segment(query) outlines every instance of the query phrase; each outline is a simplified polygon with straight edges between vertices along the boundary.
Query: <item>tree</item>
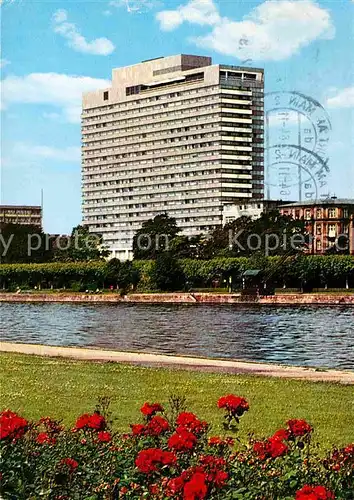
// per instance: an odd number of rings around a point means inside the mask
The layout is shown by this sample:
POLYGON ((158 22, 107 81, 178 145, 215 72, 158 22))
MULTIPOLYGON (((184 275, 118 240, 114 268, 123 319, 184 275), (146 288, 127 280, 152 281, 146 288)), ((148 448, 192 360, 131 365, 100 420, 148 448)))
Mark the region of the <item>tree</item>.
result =
POLYGON ((205 244, 203 250, 203 259, 210 259, 218 256, 229 257, 241 254, 233 241, 237 235, 237 240, 241 246, 246 246, 247 233, 251 223, 252 222, 250 217, 243 216, 227 224, 223 227, 216 228, 210 235, 205 244))
POLYGON ((151 271, 151 280, 153 284, 158 290, 165 291, 174 291, 183 289, 185 282, 185 277, 183 271, 178 262, 169 252, 163 252, 157 255, 151 271))
POLYGON ((176 224, 176 220, 165 213, 156 216, 143 223, 142 227, 138 230, 133 239, 133 249, 134 259, 155 259, 161 252, 168 251, 172 241, 180 231, 176 224))
MULTIPOLYGON (((276 210, 267 213, 263 213, 260 218, 251 222, 248 228, 249 234, 254 234, 259 236, 258 241, 260 244, 258 251, 264 255, 286 255, 301 253, 305 249, 309 242, 309 237, 304 220, 294 219, 290 216, 281 214, 276 210)), ((251 252, 254 251, 251 247, 251 252)))
POLYGON ((183 259, 185 258, 194 259, 202 258, 204 254, 204 248, 207 240, 205 236, 201 235, 192 236, 190 237, 181 235, 177 235, 171 242, 170 246, 170 250, 176 258, 183 259))
POLYGON ((139 273, 133 266, 132 261, 128 261, 120 262, 118 259, 114 258, 109 260, 107 264, 105 281, 106 287, 112 286, 120 289, 124 292, 126 292, 130 285, 135 286, 139 281, 139 273))
POLYGON ((0 224, 0 263, 24 263, 45 262, 51 259, 51 250, 47 244, 48 238, 41 228, 35 225, 13 224, 0 224))
POLYGON ((257 254, 265 256, 287 255, 301 253, 309 240, 304 221, 300 220, 295 220, 291 217, 286 215, 281 215, 277 210, 269 213, 263 213, 260 218, 253 220, 248 217, 242 217, 224 226, 213 231, 204 249, 204 258, 209 259, 215 257, 227 257, 250 256, 257 254))
POLYGON ((103 244, 102 235, 90 233, 88 227, 79 225, 73 228, 70 238, 61 238, 54 249, 54 260, 61 261, 84 261, 99 260, 109 256, 109 252, 103 244))

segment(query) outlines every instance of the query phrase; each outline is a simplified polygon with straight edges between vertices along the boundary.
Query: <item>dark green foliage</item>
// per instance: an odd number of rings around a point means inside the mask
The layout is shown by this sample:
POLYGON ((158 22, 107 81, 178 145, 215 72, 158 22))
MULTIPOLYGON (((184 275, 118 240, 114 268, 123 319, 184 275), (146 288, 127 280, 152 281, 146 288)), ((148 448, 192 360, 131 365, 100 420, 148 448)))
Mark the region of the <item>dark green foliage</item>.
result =
MULTIPOLYGON (((60 421, 47 417, 31 422, 11 410, 0 411, 1 436, 0 440, 2 463, 0 493, 1 499, 88 500, 146 499, 157 500, 172 498, 179 500, 229 500, 236 499, 260 500, 325 499, 352 500, 353 485, 354 445, 349 444, 342 448, 329 449, 325 458, 318 453, 312 437, 313 427, 305 420, 294 419, 284 422, 284 426, 270 437, 249 435, 246 441, 239 439, 238 431, 244 424, 243 413, 250 409, 250 423, 253 408, 245 398, 230 394, 219 398, 217 404, 226 428, 221 436, 216 435, 206 420, 200 420, 196 414, 184 411, 185 398, 171 397, 169 406, 147 402, 140 408, 143 415, 141 424, 131 424, 131 431, 123 434, 115 431, 109 406, 110 398, 102 397, 94 412, 79 415, 73 428, 65 428, 60 421), (243 400, 245 408, 223 406, 222 400, 235 401, 243 400), (300 494, 313 488, 322 494, 300 494)), ((272 401, 267 404, 277 410, 272 401)))
POLYGON ((32 264, 4 264, 0 265, 0 287, 7 289, 14 289, 18 287, 24 288, 28 287, 32 288, 35 286, 43 288, 69 288, 73 285, 77 289, 85 290, 87 288, 94 289, 103 287, 106 269, 106 264, 103 260, 102 262, 72 263, 74 262, 62 263, 32 264), (78 287, 78 282, 82 285, 78 287))
POLYGON ((54 254, 53 259, 57 261, 62 261, 66 262, 73 261, 77 262, 80 261, 92 261, 101 259, 108 256, 110 252, 102 245, 102 236, 94 233, 90 233, 87 227, 79 225, 73 228, 70 238, 63 238, 67 241, 61 241, 61 245, 62 251, 60 248, 54 249, 54 254))
POLYGON ((296 255, 267 257, 259 255, 233 258, 219 257, 208 260, 192 259, 177 259, 169 253, 161 253, 158 262, 145 260, 121 263, 115 259, 108 261, 78 262, 35 264, 0 264, 0 287, 4 289, 14 289, 18 286, 24 288, 41 285, 42 288, 69 288, 74 284, 81 283, 81 289, 91 288, 114 287, 129 288, 129 285, 137 285, 140 291, 156 289, 165 290, 183 290, 185 282, 194 287, 210 287, 214 280, 228 280, 231 275, 233 285, 237 286, 243 272, 248 269, 262 269, 267 279, 279 287, 300 288, 305 282, 319 288, 326 286, 336 288, 354 287, 354 257, 337 255, 325 256, 296 255))
POLYGON ((44 262, 51 260, 52 254, 47 237, 39 227, 34 225, 8 224, 0 224, 0 263, 19 263, 44 262))
POLYGON ((133 239, 133 251, 135 259, 153 259, 162 252, 168 250, 170 244, 180 231, 174 218, 170 217, 166 214, 160 214, 149 220, 144 222, 140 230, 138 230, 133 239))
POLYGON ((101 259, 108 256, 110 252, 102 245, 102 236, 90 233, 85 226, 78 226, 72 229, 71 237, 50 235, 43 232, 38 226, 14 224, 0 224, 0 263, 43 263, 53 261, 59 262, 86 261, 92 261, 101 259))
POLYGON ((186 259, 184 258, 195 259, 202 258, 204 254, 204 248, 208 238, 202 235, 190 236, 192 237, 177 235, 171 242, 169 248, 170 252, 172 252, 175 257, 179 259, 186 259))
POLYGON ((152 268, 150 277, 152 283, 156 289, 163 291, 174 291, 183 289, 185 280, 183 271, 178 260, 173 257, 170 253, 164 252, 157 256, 152 268))
POLYGON ((292 219, 290 216, 282 215, 277 211, 267 213, 263 213, 259 219, 253 220, 248 217, 242 217, 213 231, 206 243, 201 254, 202 258, 211 258, 219 256, 230 257, 261 255, 265 256, 274 255, 286 255, 295 254, 302 252, 309 240, 305 227, 304 221, 292 219), (296 233, 298 239, 293 239, 296 233))
POLYGON ((138 270, 133 267, 133 263, 130 261, 120 262, 118 259, 114 258, 107 262, 106 268, 105 283, 105 287, 112 287, 124 291, 128 290, 129 286, 133 284, 133 287, 138 283, 139 279, 139 274, 138 270))

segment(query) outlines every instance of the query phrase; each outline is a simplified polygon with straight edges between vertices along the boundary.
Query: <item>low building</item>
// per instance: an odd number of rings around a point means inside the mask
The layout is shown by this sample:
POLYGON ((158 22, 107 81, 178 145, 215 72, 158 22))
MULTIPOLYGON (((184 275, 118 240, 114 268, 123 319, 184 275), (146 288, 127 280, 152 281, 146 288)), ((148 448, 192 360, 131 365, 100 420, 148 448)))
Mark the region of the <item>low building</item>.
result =
POLYGON ((251 202, 247 201, 236 204, 231 204, 223 206, 223 225, 230 223, 239 218, 244 216, 249 217, 253 220, 255 220, 261 217, 262 213, 268 213, 274 210, 277 210, 280 205, 284 205, 286 203, 293 203, 291 202, 286 202, 282 200, 268 200, 260 199, 258 200, 252 200, 251 202))
POLYGON ((346 253, 345 245, 348 244, 348 253, 354 256, 354 199, 341 199, 333 197, 325 200, 311 200, 287 204, 279 207, 280 212, 285 215, 290 215, 295 219, 304 219, 308 232, 312 237, 309 252, 315 254, 322 254, 326 253, 332 249, 340 253, 346 253))
POLYGON ((12 224, 31 225, 35 226, 42 227, 42 210, 41 206, 28 206, 24 205, 19 206, 15 205, 0 205, 0 224, 12 224))

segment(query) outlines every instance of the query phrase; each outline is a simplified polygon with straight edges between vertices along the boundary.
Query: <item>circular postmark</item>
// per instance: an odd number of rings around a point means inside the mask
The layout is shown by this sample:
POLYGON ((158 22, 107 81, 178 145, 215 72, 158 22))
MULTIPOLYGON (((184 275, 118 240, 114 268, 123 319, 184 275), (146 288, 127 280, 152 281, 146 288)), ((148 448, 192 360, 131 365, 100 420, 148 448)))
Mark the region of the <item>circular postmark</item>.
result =
POLYGON ((301 185, 302 199, 316 199, 320 197, 323 190, 327 185, 327 176, 329 169, 327 161, 322 159, 318 154, 304 147, 292 144, 283 143, 270 146, 268 152, 270 174, 269 176, 270 182, 267 187, 271 189, 279 189, 279 194, 281 199, 294 199, 299 185, 299 169, 301 176, 301 185), (271 183, 274 178, 274 184, 271 183))
POLYGON ((311 97, 296 91, 280 91, 265 94, 266 128, 265 161, 266 169, 265 174, 266 194, 267 198, 276 198, 296 200, 300 200, 313 198, 328 197, 328 184, 327 179, 329 171, 328 160, 328 148, 330 139, 331 125, 327 112, 320 103, 311 97))

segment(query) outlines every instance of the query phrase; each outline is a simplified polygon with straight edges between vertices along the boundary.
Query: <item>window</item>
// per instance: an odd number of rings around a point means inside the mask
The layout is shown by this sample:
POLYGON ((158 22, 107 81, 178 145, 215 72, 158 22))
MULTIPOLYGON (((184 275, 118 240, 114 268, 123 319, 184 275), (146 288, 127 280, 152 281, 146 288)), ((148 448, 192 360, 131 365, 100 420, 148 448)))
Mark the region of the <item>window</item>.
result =
POLYGON ((328 217, 331 218, 335 218, 336 216, 336 209, 334 208, 329 208, 328 211, 328 217))
POLYGON ((336 224, 329 224, 328 227, 328 236, 331 237, 335 237, 336 235, 336 224))
POLYGON ((103 94, 103 98, 104 100, 108 100, 109 98, 109 93, 108 91, 104 91, 103 94))
POLYGON ((348 218, 349 212, 348 214, 348 209, 347 208, 343 210, 343 214, 344 218, 348 218))
POLYGON ((311 219, 311 211, 310 209, 306 209, 305 212, 305 219, 311 219))
POLYGON ((322 248, 322 244, 320 240, 317 240, 316 243, 316 250, 321 250, 322 248))
POLYGON ((316 228, 316 233, 317 235, 321 235, 322 233, 322 227, 321 225, 317 225, 316 228))
POLYGON ((317 209, 316 212, 316 216, 317 218, 321 218, 322 212, 322 210, 321 209, 317 209))

